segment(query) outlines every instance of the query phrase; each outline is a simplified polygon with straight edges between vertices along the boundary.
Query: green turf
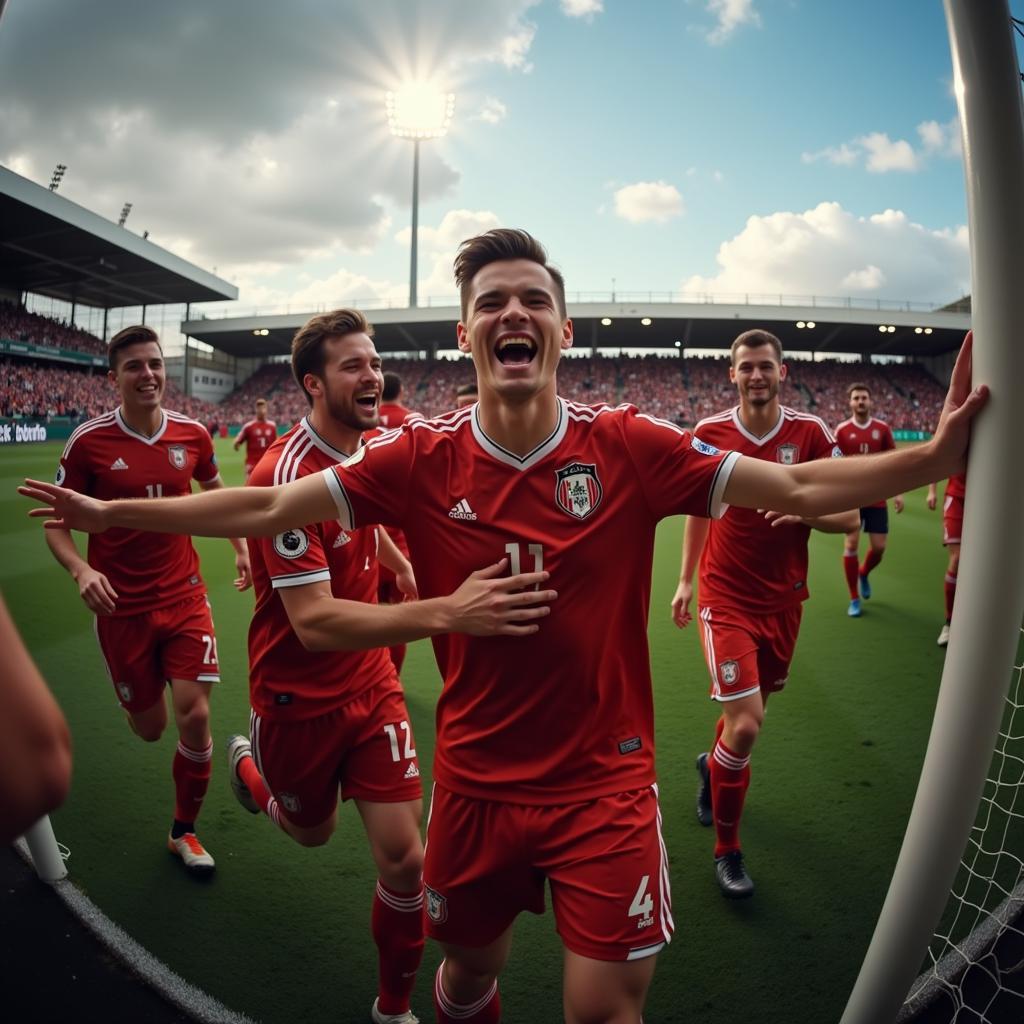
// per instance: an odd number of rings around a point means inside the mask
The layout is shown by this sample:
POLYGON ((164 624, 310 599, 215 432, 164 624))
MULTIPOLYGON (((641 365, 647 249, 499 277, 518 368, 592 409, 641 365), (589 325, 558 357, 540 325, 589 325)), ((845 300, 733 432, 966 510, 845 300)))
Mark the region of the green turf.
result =
MULTIPOLYGON (((659 532, 650 633, 656 696, 660 786, 672 875, 676 939, 662 955, 646 1009, 650 1022, 745 1020, 748 1024, 837 1019, 862 958, 890 878, 925 748, 943 660, 934 640, 942 620, 943 553, 939 513, 928 513, 920 491, 893 524, 891 549, 873 579, 876 594, 860 620, 848 620, 838 536, 813 535, 810 593, 796 662, 787 692, 773 699, 756 754, 742 838, 758 893, 750 903, 730 904, 719 896, 711 865, 712 835, 693 821, 694 755, 708 746, 714 720, 695 626, 681 633, 669 622, 668 607, 677 576, 681 520, 667 521, 659 532)), ((28 520, 13 488, 24 475, 52 477, 59 446, 5 447, 0 464, 1 586, 27 642, 68 716, 75 740, 74 787, 66 806, 52 817, 58 838, 71 849, 70 876, 110 917, 179 973, 227 1004, 269 1024, 366 1021, 375 990, 375 958, 368 925, 374 873, 356 814, 345 806, 338 833, 325 848, 302 850, 269 824, 240 810, 229 791, 221 752, 227 734, 248 729, 245 635, 253 597, 232 592, 232 552, 225 541, 198 541, 215 616, 222 676, 212 701, 216 756, 213 781, 199 832, 219 863, 215 877, 204 885, 192 881, 163 847, 172 805, 170 774, 173 729, 157 744, 143 745, 126 728, 99 658, 89 616, 72 583, 50 558, 38 524, 28 520)), ((521 917, 501 992, 507 1024, 560 1021, 561 951, 550 915, 521 917)), ((433 704, 440 685, 427 644, 412 646, 404 675, 426 789, 433 746, 433 704)), ((439 952, 429 944, 413 1005, 430 1020, 430 985, 439 952)), ((227 483, 241 482, 241 459, 221 440, 218 447, 227 483)))

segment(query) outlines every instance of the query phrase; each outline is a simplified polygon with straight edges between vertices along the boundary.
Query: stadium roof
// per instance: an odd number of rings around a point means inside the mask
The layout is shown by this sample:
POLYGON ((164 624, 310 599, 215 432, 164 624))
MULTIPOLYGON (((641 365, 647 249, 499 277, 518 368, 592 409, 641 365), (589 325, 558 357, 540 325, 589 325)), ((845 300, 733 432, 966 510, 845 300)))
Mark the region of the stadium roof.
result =
MULTIPOLYGON (((727 348, 740 331, 759 325, 779 335, 786 350, 909 356, 936 356, 957 349, 970 325, 970 313, 941 310, 924 312, 802 305, 779 305, 616 301, 569 303, 569 314, 575 325, 575 347, 615 350, 622 348, 727 348)), ((288 353, 292 336, 312 313, 189 320, 180 329, 186 335, 239 358, 263 357, 288 353)), ((454 348, 458 307, 364 310, 374 327, 377 347, 382 353, 454 348)))
POLYGON ((238 288, 108 220, 0 166, 0 286, 90 306, 106 308, 237 299, 238 288))

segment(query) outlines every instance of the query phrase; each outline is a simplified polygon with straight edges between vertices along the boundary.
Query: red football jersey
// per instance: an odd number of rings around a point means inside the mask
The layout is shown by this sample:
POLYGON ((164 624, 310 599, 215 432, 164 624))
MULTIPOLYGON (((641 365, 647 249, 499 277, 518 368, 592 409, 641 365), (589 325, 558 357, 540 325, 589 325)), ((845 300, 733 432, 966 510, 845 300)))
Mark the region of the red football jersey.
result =
MULTIPOLYGON (((83 424, 72 433, 64 449, 55 482, 98 499, 172 497, 190 493, 192 480, 207 484, 219 476, 210 436, 203 425, 177 412, 163 410, 160 428, 149 438, 128 426, 119 408, 83 424)), ((150 611, 204 592, 197 555, 189 537, 116 528, 88 536, 88 564, 105 575, 118 595, 115 614, 130 615, 150 611)))
MULTIPOLYGON (((732 606, 750 612, 771 612, 807 599, 808 538, 811 529, 803 524, 772 527, 763 514, 751 509, 730 508, 720 520, 711 524, 700 562, 699 604, 732 606)), ((732 449, 754 458, 790 465, 842 454, 828 428, 820 418, 782 407, 777 425, 761 439, 746 431, 739 418, 739 406, 697 423, 693 434, 708 444, 732 449)))
MULTIPOLYGON (((852 417, 837 425, 835 432, 836 442, 845 456, 873 454, 894 449, 896 445, 891 429, 886 423, 876 418, 871 418, 862 426, 852 417)), ((881 501, 865 507, 878 508, 886 508, 886 501, 881 501)))
POLYGON ((345 464, 325 472, 344 526, 377 522, 401 527, 406 532, 421 598, 447 595, 472 572, 508 557, 511 573, 545 569, 559 595, 534 636, 480 638, 457 634, 434 638, 435 655, 445 683, 437 705, 436 781, 466 796, 526 803, 563 804, 646 786, 654 782, 653 713, 647 638, 647 620, 655 528, 661 517, 681 513, 716 515, 736 456, 714 450, 674 425, 637 412, 633 406, 586 406, 559 400, 557 425, 551 435, 523 458, 504 449, 485 434, 474 406, 430 420, 417 419, 368 443, 345 464))
POLYGON ((255 419, 247 422, 242 426, 236 438, 236 443, 244 442, 246 446, 245 462, 247 466, 254 466, 273 443, 277 436, 276 422, 269 420, 260 421, 255 419))
MULTIPOLYGON (((260 716, 281 719, 307 718, 338 708, 369 687, 377 685, 393 674, 392 664, 386 648, 361 651, 308 652, 294 632, 277 590, 327 580, 334 597, 376 604, 378 585, 377 536, 376 528, 350 529, 332 520, 290 530, 271 538, 255 538, 248 541, 257 604, 248 635, 251 705, 260 716)), ((305 418, 274 443, 250 475, 248 486, 266 486, 280 484, 317 472, 346 459, 347 455, 333 448, 305 418)))
POLYGON ((966 473, 951 476, 948 480, 945 492, 945 497, 956 497, 962 499, 965 497, 966 482, 966 473))
POLYGON ((385 430, 394 429, 403 425, 410 416, 418 415, 398 403, 381 403, 379 410, 379 417, 380 427, 385 430))

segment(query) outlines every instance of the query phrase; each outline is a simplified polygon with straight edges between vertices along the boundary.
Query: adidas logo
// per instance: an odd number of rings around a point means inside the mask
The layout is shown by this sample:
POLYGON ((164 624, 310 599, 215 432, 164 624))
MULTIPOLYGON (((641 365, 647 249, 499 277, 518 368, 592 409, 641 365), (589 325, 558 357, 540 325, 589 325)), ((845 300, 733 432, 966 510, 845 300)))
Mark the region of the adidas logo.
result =
POLYGON ((122 458, 118 457, 112 465, 111 463, 110 470, 128 470, 129 466, 122 458))
POLYGON ((448 514, 450 518, 461 520, 469 520, 476 521, 478 517, 476 513, 472 511, 467 500, 462 498, 456 505, 452 507, 448 514))
POLYGON ((411 761, 404 775, 404 779, 420 778, 420 773, 417 764, 411 761))
POLYGON ((333 548, 338 548, 350 542, 351 538, 350 534, 342 530, 333 544, 333 548))

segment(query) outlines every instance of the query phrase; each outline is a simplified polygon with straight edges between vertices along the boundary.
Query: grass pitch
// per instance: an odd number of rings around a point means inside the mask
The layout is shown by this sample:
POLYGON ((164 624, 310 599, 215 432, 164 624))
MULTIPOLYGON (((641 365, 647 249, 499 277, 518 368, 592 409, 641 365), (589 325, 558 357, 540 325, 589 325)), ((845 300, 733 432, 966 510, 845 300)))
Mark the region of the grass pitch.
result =
MULTIPOLYGON (((659 532, 649 634, 656 699, 660 788, 671 871, 676 938, 660 958, 645 1017, 651 1023, 724 1021, 739 1016, 749 1024, 837 1020, 862 959, 889 881, 918 778, 944 657, 934 642, 942 621, 941 514, 926 510, 923 491, 908 495, 907 512, 891 518, 890 551, 872 578, 875 592, 860 620, 847 619, 840 536, 812 535, 810 590, 796 661, 786 692, 773 698, 752 763, 753 777, 743 824, 744 850, 758 890, 752 901, 730 904, 719 895, 712 870, 712 834, 694 820, 695 755, 709 746, 715 717, 695 626, 681 633, 671 623, 667 609, 678 576, 681 519, 666 521, 659 532)), ((69 875, 113 920, 177 972, 231 1007, 267 1024, 366 1022, 375 991, 375 953, 368 927, 375 873, 354 807, 344 806, 337 835, 323 849, 301 849, 266 821, 243 812, 230 794, 222 750, 227 735, 247 730, 246 634, 253 596, 232 591, 233 556, 227 541, 197 541, 215 618, 222 679, 213 698, 214 775, 198 828, 219 867, 206 885, 190 879, 163 846, 174 803, 170 767, 176 737, 172 727, 157 744, 142 744, 126 727, 103 668, 87 612, 71 579, 56 565, 14 488, 24 475, 52 479, 60 444, 4 448, 0 468, 0 521, 3 538, 0 585, 22 633, 69 719, 75 742, 73 794, 52 819, 58 839, 70 848, 69 875)), ((510 964, 500 983, 506 1024, 561 1021, 561 948, 549 914, 520 916, 510 964)), ((427 793, 434 742, 433 707, 440 684, 428 643, 412 645, 403 675, 427 793)), ((432 1019, 430 987, 440 953, 429 943, 412 1005, 424 1020, 432 1019)), ((220 440, 218 450, 227 483, 241 483, 241 457, 220 440)))

